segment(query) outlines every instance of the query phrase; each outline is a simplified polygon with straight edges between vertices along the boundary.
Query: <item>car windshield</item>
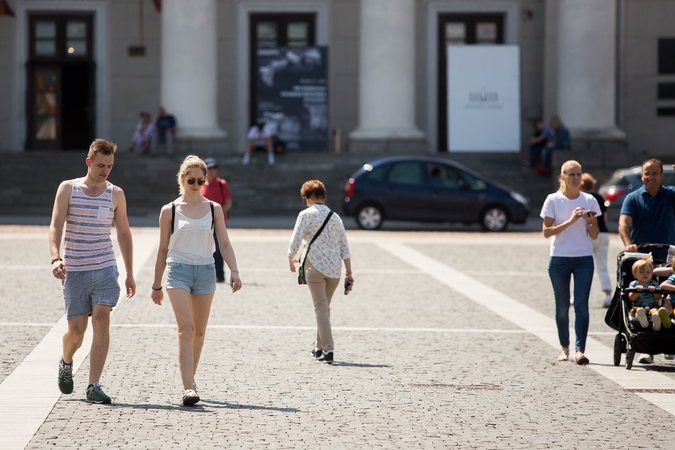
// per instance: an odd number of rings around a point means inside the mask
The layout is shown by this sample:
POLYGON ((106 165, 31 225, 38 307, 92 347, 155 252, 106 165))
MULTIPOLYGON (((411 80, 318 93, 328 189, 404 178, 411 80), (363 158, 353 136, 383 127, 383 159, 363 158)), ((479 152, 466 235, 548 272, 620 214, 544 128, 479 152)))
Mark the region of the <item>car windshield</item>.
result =
POLYGON ((466 172, 461 172, 462 177, 472 190, 484 190, 488 187, 485 182, 470 174, 466 172))
POLYGON ((621 172, 619 173, 615 173, 606 184, 608 185, 612 185, 620 187, 623 187, 628 186, 629 182, 626 176, 623 175, 625 174, 621 172))

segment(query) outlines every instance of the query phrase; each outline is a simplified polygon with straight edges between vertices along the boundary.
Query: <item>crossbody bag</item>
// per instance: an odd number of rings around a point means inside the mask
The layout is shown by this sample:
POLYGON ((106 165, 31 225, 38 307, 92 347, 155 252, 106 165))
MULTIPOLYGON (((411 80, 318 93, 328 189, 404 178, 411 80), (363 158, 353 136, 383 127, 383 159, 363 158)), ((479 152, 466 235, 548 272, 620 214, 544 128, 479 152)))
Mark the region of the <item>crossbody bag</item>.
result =
POLYGON ((312 244, 317 238, 321 233, 330 219, 333 214, 333 211, 330 211, 328 215, 322 225, 316 233, 310 242, 308 246, 301 264, 299 268, 298 284, 302 285, 307 284, 304 267, 306 259, 312 244))

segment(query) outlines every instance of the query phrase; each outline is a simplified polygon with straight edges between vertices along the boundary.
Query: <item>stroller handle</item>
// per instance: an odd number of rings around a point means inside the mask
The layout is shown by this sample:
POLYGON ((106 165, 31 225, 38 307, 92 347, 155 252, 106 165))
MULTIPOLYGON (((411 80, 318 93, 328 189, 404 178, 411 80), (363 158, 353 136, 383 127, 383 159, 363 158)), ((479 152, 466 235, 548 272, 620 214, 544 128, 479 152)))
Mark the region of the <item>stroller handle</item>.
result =
POLYGON ((636 293, 638 292, 647 293, 647 292, 655 294, 661 294, 666 295, 671 294, 675 295, 675 291, 671 291, 660 289, 655 289, 654 291, 650 291, 646 289, 640 290, 639 290, 635 288, 627 288, 623 290, 626 293, 636 293))
POLYGON ((637 246, 637 247, 639 251, 646 250, 666 249, 666 250, 670 248, 670 244, 662 243, 642 243, 637 246))

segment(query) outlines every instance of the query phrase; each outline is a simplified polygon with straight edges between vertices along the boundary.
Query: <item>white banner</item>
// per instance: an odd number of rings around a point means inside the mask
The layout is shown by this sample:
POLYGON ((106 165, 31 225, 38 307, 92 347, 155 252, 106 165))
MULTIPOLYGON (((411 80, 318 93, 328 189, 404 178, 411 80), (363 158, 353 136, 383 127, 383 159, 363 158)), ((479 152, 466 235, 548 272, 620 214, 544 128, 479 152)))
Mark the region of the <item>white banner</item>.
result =
POLYGON ((519 152, 521 148, 520 90, 520 59, 518 46, 497 45, 493 46, 475 45, 449 45, 447 49, 448 117, 448 152, 519 152))

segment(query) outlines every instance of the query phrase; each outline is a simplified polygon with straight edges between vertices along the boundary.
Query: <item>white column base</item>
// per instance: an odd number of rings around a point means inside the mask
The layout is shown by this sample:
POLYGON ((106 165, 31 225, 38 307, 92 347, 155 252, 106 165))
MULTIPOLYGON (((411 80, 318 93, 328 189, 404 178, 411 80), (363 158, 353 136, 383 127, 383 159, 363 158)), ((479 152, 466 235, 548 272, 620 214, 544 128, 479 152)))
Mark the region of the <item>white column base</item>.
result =
POLYGON ((227 133, 219 127, 180 127, 179 125, 176 135, 176 139, 206 139, 223 139, 227 138, 227 133))
POLYGON ((350 133, 349 136, 351 139, 364 140, 424 140, 426 136, 424 132, 415 127, 404 127, 400 128, 358 128, 350 133))

